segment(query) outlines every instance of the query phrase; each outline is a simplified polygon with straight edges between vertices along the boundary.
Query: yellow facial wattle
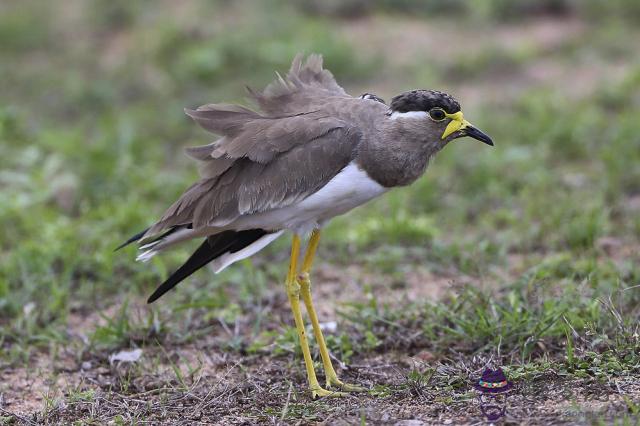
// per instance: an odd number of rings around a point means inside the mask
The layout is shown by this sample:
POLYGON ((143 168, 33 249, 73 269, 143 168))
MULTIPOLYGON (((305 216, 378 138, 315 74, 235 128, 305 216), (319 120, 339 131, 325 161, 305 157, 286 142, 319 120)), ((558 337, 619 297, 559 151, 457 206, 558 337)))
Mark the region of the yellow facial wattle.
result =
POLYGON ((445 113, 446 117, 451 119, 451 120, 445 129, 441 137, 444 140, 448 136, 455 132, 466 128, 471 125, 466 119, 465 121, 462 111, 457 112, 452 114, 445 113))

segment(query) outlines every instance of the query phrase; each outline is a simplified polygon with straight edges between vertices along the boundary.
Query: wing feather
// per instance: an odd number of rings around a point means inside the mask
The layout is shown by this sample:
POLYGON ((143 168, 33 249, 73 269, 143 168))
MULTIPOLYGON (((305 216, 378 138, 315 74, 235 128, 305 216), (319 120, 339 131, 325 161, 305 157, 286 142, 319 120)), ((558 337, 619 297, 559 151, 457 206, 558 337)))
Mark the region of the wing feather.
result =
POLYGON ((187 154, 200 161, 201 179, 191 186, 164 214, 160 220, 149 229, 142 241, 164 230, 177 225, 192 224, 194 228, 205 226, 224 227, 242 215, 251 214, 286 206, 303 199, 321 188, 353 159, 357 147, 363 137, 362 131, 337 117, 326 106, 331 98, 353 99, 338 85, 330 72, 323 69, 321 55, 310 55, 305 62, 298 54, 285 78, 280 76, 260 93, 251 92, 263 112, 257 112, 242 106, 223 104, 206 104, 194 110, 184 109, 187 114, 206 130, 221 136, 218 140, 207 145, 187 149, 187 154))
POLYGON ((249 93, 256 101, 262 110, 270 114, 288 114, 302 111, 306 108, 316 104, 321 104, 329 97, 348 97, 343 88, 339 86, 331 72, 324 69, 322 55, 312 54, 303 63, 303 54, 298 54, 294 59, 285 79, 277 73, 277 79, 270 84, 262 91, 257 92, 249 89, 249 93))
POLYGON ((222 175, 212 178, 203 178, 186 191, 166 212, 158 223, 152 226, 147 235, 153 235, 167 228, 181 224, 191 223, 195 229, 202 227, 224 227, 243 215, 253 214, 287 206, 303 199, 317 191, 349 164, 353 158, 362 136, 359 130, 347 127, 336 127, 317 137, 276 156, 268 163, 255 162, 248 158, 239 159, 222 175))

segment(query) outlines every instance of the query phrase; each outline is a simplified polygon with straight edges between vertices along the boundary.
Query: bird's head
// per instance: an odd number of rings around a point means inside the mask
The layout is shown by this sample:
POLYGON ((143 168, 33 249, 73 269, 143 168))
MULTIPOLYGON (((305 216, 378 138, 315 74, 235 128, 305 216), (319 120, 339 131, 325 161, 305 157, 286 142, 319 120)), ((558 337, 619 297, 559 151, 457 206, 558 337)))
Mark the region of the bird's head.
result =
POLYGON ((464 117, 459 103, 451 96, 443 92, 432 90, 414 90, 397 95, 392 99, 388 113, 390 119, 395 121, 395 124, 410 134, 414 134, 425 142, 433 146, 436 150, 452 140, 462 137, 467 136, 493 146, 493 142, 490 137, 467 121, 464 117))

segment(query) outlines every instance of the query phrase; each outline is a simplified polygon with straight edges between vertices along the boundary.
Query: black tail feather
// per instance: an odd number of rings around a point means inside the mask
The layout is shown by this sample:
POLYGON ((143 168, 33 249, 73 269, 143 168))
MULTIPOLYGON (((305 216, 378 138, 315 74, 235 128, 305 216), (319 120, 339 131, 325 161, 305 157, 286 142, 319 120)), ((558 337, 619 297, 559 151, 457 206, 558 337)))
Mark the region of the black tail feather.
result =
POLYGON ((131 237, 125 242, 119 246, 113 251, 117 251, 127 246, 132 243, 141 239, 146 233, 150 228, 146 228, 146 229, 136 234, 131 237))
POLYGON ((147 303, 152 303, 174 287, 183 280, 216 258, 228 252, 233 253, 243 249, 270 232, 260 229, 253 229, 238 232, 234 231, 226 231, 207 238, 182 266, 177 270, 164 282, 159 286, 149 298, 147 303))

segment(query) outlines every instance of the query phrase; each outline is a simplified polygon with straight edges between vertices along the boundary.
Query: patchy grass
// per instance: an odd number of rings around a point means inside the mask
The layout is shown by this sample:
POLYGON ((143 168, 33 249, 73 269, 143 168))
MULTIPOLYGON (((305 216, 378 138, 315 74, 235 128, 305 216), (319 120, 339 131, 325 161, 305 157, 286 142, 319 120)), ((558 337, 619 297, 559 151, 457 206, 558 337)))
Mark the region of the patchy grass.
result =
MULTIPOLYGON (((28 1, 0 6, 0 91, 5 101, 0 109, 0 415, 3 423, 241 423, 381 423, 414 418, 430 423, 470 423, 481 419, 472 383, 487 365, 501 365, 517 387, 509 401, 509 422, 635 424, 639 416, 640 218, 640 69, 633 12, 620 19, 621 1, 608 6, 551 2, 531 13, 550 13, 552 3, 564 5, 560 14, 522 20, 522 2, 491 2, 472 10, 455 1, 451 9, 434 4, 425 18, 388 13, 387 2, 372 3, 358 19, 335 18, 347 12, 317 9, 310 1, 277 13, 277 3, 193 2, 183 8, 166 1, 161 12, 122 2, 67 3, 55 6, 28 1), (214 277, 208 269, 198 273, 156 305, 144 306, 145 295, 188 255, 188 246, 145 264, 134 263, 132 251, 112 252, 123 239, 150 223, 197 175, 192 163, 178 154, 180 147, 205 143, 208 137, 182 115, 182 107, 241 98, 243 84, 261 87, 300 50, 323 52, 328 66, 351 92, 372 91, 388 99, 401 90, 426 86, 451 90, 465 104, 465 115, 495 138, 494 150, 463 140, 446 148, 431 165, 426 177, 334 222, 325 230, 313 283, 322 322, 338 321, 326 338, 343 377, 371 388, 368 393, 343 400, 311 401, 305 389, 305 374, 281 283, 286 267, 286 240, 214 277), (109 354, 140 347, 144 356, 136 363, 110 363, 109 354), (449 43, 468 49, 443 49, 449 43)), ((403 10, 415 10, 414 2, 404 2, 403 10)))

